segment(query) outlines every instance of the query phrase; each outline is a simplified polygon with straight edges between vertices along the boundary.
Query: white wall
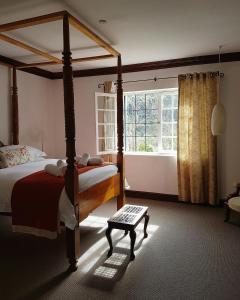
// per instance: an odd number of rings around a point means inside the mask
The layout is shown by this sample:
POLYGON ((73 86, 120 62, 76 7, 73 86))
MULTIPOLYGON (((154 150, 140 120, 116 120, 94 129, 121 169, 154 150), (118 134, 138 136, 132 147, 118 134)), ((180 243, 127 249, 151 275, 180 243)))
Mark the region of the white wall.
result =
MULTIPOLYGON (((221 87, 221 99, 225 106, 227 115, 227 126, 225 134, 219 138, 219 168, 220 182, 219 184, 222 198, 228 193, 232 191, 232 185, 234 181, 240 180, 240 136, 238 128, 240 124, 239 120, 240 104, 239 74, 240 70, 240 62, 222 63, 222 70, 225 74, 221 87)), ((177 194, 177 177, 176 158, 172 156, 156 156, 126 155, 126 175, 132 190, 137 190, 173 194, 177 194)), ((75 97, 76 131, 76 139, 77 153, 88 152, 92 154, 96 154, 95 111, 94 102, 95 92, 100 91, 98 84, 108 80, 113 80, 117 77, 110 75, 108 76, 102 76, 79 78, 74 79, 75 97)), ((56 156, 61 157, 65 155, 64 133, 63 110, 63 102, 62 81, 58 80, 53 83, 53 87, 54 95, 52 100, 55 104, 53 107, 52 115, 54 119, 54 138, 53 136, 54 145, 52 154, 56 156)), ((181 73, 219 70, 217 65, 202 65, 200 66, 193 66, 160 70, 123 74, 123 80, 133 80, 157 77, 176 76, 181 73)), ((145 82, 124 84, 124 91, 142 90, 177 87, 177 79, 170 79, 153 82, 145 82)))
MULTIPOLYGON (((41 149, 43 139, 45 142, 45 151, 51 151, 51 147, 52 143, 48 140, 54 135, 51 131, 52 127, 51 125, 52 121, 48 115, 49 111, 48 106, 51 99, 51 81, 47 79, 20 71, 17 71, 18 99, 19 97, 19 134, 20 144, 27 144, 41 149)), ((11 142, 11 133, 10 135, 11 127, 11 99, 10 95, 11 77, 11 73, 9 68, 0 66, 0 102, 1 106, 0 111, 0 140, 7 144, 11 142)))

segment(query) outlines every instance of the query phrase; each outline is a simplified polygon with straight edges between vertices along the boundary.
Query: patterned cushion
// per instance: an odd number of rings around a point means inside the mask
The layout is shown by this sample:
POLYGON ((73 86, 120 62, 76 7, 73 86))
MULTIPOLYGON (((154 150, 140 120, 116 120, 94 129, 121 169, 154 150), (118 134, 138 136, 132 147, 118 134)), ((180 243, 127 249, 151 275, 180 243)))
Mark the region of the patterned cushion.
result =
POLYGON ((18 165, 23 164, 27 162, 32 161, 30 153, 27 148, 28 147, 24 146, 19 148, 13 149, 0 149, 0 168, 12 167, 18 165))

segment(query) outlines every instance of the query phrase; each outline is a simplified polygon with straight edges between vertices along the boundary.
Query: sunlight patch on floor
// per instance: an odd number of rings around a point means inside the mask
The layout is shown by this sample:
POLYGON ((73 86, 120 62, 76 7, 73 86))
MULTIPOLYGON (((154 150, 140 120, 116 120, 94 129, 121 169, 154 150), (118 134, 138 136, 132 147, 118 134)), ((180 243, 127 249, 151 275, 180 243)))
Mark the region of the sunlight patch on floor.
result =
MULTIPOLYGON (((97 262, 103 255, 106 255, 109 245, 105 235, 100 239, 81 256, 77 264, 80 265, 81 272, 87 273, 97 262)), ((111 235, 114 246, 112 256, 106 259, 107 260, 103 262, 112 266, 120 266, 126 258, 128 256, 117 252, 116 248, 130 249, 130 239, 129 234, 123 237, 124 231, 115 229, 113 229, 111 235), (115 244, 116 240, 121 237, 123 238, 115 244)), ((137 235, 135 245, 135 249, 134 253, 137 255, 153 235, 156 230, 158 230, 159 226, 155 225, 148 224, 147 230, 148 236, 147 238, 143 239, 144 230, 144 224, 140 223, 135 230, 137 235), (136 248, 139 244, 140 242, 140 247, 136 248)), ((82 222, 81 226, 89 227, 100 228, 99 233, 106 230, 107 226, 107 222, 108 218, 94 216, 92 215, 82 222)), ((113 270, 109 270, 104 268, 99 267, 96 269, 94 274, 97 276, 102 276, 99 274, 112 274, 114 277, 113 270), (100 268, 98 272, 97 270, 100 268)), ((107 278, 112 278, 111 276, 107 278)), ((115 273, 116 275, 117 269, 115 273)), ((108 275, 104 276, 107 277, 108 275)))
POLYGON ((96 276, 97 276, 109 279, 111 279, 116 275, 117 271, 117 269, 103 266, 98 267, 95 271, 94 274, 96 276))

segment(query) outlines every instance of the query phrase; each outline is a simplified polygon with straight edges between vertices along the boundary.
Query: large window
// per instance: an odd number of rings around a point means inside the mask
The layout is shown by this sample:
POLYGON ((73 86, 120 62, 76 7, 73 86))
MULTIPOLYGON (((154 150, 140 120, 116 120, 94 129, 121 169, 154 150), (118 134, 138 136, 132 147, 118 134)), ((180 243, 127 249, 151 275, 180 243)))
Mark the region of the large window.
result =
MULTIPOLYGON (((135 92, 130 92, 124 93, 124 140, 125 152, 152 152, 157 153, 172 152, 176 151, 177 143, 178 100, 177 89, 170 89, 166 90, 159 90, 135 92)), ((96 122, 97 144, 97 153, 103 153, 116 152, 116 95, 110 94, 96 93, 96 122)))
POLYGON ((177 129, 178 107, 178 97, 176 88, 169 90, 160 90, 125 93, 124 96, 124 114, 125 136, 125 152, 171 152, 176 151, 177 141, 177 129))

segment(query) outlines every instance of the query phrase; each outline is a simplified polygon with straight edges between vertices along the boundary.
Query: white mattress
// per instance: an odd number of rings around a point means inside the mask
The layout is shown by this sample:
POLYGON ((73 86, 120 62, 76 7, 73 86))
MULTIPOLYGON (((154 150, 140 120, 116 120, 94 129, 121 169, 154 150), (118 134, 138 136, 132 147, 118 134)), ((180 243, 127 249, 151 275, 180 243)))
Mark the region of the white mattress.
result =
MULTIPOLYGON (((27 176, 33 173, 43 170, 46 164, 56 164, 57 159, 45 159, 41 161, 27 163, 22 165, 18 165, 10 168, 0 169, 0 212, 11 212, 11 197, 13 188, 15 183, 22 178, 27 176)), ((100 168, 95 168, 84 173, 79 175, 79 191, 81 192, 100 182, 109 178, 117 173, 117 167, 114 165, 108 165, 100 168)), ((64 188, 60 197, 59 205, 59 209, 60 219, 65 222, 65 225, 70 228, 73 229, 76 223, 73 207, 68 198, 64 188)))

